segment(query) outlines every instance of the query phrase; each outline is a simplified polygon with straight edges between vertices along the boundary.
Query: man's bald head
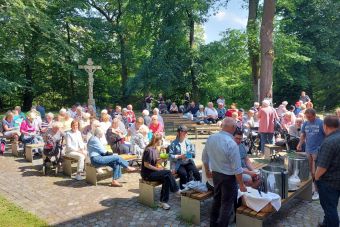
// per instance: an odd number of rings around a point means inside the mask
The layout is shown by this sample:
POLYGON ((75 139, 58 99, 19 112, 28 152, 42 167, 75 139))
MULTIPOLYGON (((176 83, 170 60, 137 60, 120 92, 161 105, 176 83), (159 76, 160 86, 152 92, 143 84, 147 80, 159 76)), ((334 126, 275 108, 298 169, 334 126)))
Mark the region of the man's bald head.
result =
POLYGON ((233 134, 236 128, 237 127, 236 122, 233 118, 229 117, 226 117, 223 121, 221 126, 223 131, 229 132, 229 133, 233 134))

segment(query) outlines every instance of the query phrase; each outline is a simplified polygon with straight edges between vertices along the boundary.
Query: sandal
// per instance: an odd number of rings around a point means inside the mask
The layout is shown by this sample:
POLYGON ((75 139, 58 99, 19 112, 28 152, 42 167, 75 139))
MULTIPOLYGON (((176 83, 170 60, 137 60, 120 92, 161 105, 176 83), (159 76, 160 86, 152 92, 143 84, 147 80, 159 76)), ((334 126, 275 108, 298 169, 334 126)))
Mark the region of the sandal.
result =
POLYGON ((123 185, 118 183, 119 184, 112 184, 111 182, 110 187, 123 187, 123 185))

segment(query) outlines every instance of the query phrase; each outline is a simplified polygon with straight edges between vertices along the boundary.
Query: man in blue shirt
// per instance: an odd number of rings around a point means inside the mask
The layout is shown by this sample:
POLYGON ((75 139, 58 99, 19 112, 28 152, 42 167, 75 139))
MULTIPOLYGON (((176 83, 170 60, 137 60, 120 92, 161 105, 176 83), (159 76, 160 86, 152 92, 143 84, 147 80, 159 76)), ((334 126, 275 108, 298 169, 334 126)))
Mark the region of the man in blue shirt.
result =
POLYGON ((202 154, 202 160, 206 173, 207 178, 212 178, 214 186, 214 198, 211 211, 210 224, 212 227, 216 226, 227 227, 232 213, 233 206, 237 199, 237 193, 238 189, 237 182, 241 191, 245 192, 246 188, 243 182, 242 177, 243 170, 241 166, 240 153, 237 145, 233 138, 233 134, 237 126, 235 120, 227 116, 222 123, 222 130, 218 133, 210 136, 208 139, 202 154))
POLYGON ((242 176, 244 184, 247 186, 254 188, 258 188, 260 182, 258 174, 253 170, 255 170, 247 154, 247 150, 245 145, 242 142, 243 137, 243 133, 242 130, 236 130, 234 134, 234 139, 237 144, 239 149, 241 161, 241 167, 243 168, 243 172, 242 176))
POLYGON ((218 104, 217 112, 218 114, 218 119, 222 120, 225 116, 226 112, 226 110, 223 103, 221 102, 219 103, 218 104))
MULTIPOLYGON (((323 128, 323 121, 320 119, 316 117, 316 111, 313 109, 307 109, 305 112, 305 116, 307 120, 302 126, 301 130, 301 134, 300 141, 297 147, 297 150, 300 151, 302 150, 302 146, 305 142, 306 147, 305 148, 309 161, 310 172, 314 182, 315 176, 315 162, 317 157, 317 153, 324 139, 325 135, 323 128)), ((314 187, 313 194, 313 200, 317 200, 319 199, 319 195, 316 189, 316 187, 314 187)))

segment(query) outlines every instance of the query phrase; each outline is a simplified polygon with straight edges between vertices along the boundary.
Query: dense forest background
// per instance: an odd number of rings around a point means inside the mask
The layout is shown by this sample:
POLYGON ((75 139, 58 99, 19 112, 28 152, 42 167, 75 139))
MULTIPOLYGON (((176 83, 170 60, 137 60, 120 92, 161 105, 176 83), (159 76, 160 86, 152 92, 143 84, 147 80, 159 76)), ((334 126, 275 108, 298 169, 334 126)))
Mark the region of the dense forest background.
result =
MULTIPOLYGON (((260 51, 259 45, 262 8, 261 1, 255 0, 244 1, 245 8, 255 2, 258 6, 253 10, 253 21, 248 21, 247 30, 225 30, 222 40, 204 44, 204 33, 202 25, 211 12, 217 12, 219 7, 226 7, 229 1, 207 0, 107 0, 0 0, 0 109, 5 110, 21 104, 26 110, 34 103, 39 102, 49 109, 55 109, 78 102, 87 102, 87 76, 84 70, 79 70, 78 66, 86 63, 87 58, 91 57, 96 65, 103 67, 95 73, 94 95, 98 106, 133 103, 141 106, 145 94, 150 91, 154 94, 163 93, 167 98, 181 102, 185 92, 190 92, 195 99, 203 103, 223 95, 228 103, 235 102, 247 108, 254 100, 252 69, 252 59, 258 58, 260 51)), ((274 28, 274 43, 273 96, 275 104, 287 99, 292 103, 298 99, 301 90, 305 90, 311 97, 317 108, 330 110, 339 105, 340 95, 340 0, 277 0, 276 5, 274 28)))

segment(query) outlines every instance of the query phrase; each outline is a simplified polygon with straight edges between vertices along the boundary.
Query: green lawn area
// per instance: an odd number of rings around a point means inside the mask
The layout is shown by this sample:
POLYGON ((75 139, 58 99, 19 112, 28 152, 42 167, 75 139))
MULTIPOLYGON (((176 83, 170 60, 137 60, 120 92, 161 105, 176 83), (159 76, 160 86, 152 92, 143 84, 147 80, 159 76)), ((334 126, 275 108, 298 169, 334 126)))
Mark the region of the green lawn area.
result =
POLYGON ((46 222, 40 219, 34 215, 30 213, 25 211, 21 208, 15 205, 4 198, 4 197, 0 196, 0 227, 37 227, 48 226, 46 222))

